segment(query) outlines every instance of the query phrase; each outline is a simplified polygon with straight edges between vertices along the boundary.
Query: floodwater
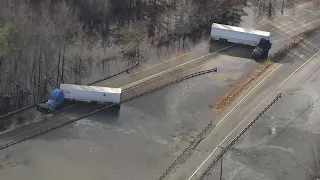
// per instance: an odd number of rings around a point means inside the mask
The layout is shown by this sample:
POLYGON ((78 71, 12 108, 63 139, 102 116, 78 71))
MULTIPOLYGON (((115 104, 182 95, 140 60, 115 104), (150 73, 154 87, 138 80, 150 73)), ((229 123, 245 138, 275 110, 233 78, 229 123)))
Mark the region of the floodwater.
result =
POLYGON ((23 178, 27 180, 58 179, 126 179, 137 180, 158 178, 196 135, 199 131, 205 127, 210 120, 214 120, 215 114, 210 106, 219 95, 224 92, 235 82, 247 76, 256 65, 254 61, 247 59, 233 57, 228 59, 227 56, 220 59, 216 59, 205 65, 203 69, 218 67, 220 73, 202 76, 177 84, 156 92, 131 101, 122 105, 120 113, 116 115, 107 111, 101 112, 72 124, 4 150, 0 152, 0 177, 7 180, 23 178))
MULTIPOLYGON (((177 84, 131 101, 122 105, 120 112, 116 115, 107 110, 96 114, 72 124, 38 137, 13 146, 0 152, 0 177, 7 180, 23 179, 28 180, 41 180, 74 179, 81 180, 96 179, 129 180, 157 179, 169 166, 181 152, 211 120, 215 120, 216 115, 211 107, 215 100, 236 82, 246 78, 258 64, 252 60, 233 56, 223 56, 210 60, 201 70, 218 67, 218 73, 194 78, 177 84)), ((202 51, 209 51, 203 47, 202 51)))

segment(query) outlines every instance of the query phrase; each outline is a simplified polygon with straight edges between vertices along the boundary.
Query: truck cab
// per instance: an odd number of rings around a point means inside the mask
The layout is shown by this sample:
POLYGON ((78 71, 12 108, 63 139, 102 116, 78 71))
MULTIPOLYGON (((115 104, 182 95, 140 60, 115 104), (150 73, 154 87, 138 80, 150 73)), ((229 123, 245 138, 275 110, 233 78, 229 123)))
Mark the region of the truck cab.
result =
POLYGON ((38 104, 37 107, 38 110, 44 112, 51 113, 57 110, 58 109, 63 107, 65 99, 64 96, 63 90, 59 89, 55 89, 51 92, 50 97, 47 102, 38 104))
POLYGON ((260 59, 262 59, 268 57, 269 50, 271 49, 272 44, 269 39, 263 38, 261 38, 259 42, 257 44, 255 48, 252 53, 252 57, 257 60, 260 59))

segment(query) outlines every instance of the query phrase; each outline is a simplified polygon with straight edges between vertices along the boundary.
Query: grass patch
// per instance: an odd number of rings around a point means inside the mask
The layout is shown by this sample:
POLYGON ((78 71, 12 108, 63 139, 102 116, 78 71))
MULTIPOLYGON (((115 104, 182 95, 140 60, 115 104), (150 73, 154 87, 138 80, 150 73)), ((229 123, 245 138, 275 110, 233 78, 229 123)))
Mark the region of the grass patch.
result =
POLYGON ((246 81, 238 83, 231 88, 230 90, 219 98, 214 105, 214 108, 215 110, 218 114, 223 112, 244 90, 248 88, 251 83, 264 72, 268 69, 273 62, 269 60, 263 63, 263 65, 256 69, 249 77, 246 81))

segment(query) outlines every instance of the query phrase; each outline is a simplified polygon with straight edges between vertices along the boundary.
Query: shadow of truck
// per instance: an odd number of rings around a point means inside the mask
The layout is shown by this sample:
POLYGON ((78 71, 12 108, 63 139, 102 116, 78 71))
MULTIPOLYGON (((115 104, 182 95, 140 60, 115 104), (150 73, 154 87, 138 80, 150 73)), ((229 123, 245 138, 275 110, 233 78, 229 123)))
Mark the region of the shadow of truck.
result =
POLYGON ((231 43, 230 42, 226 42, 214 40, 211 39, 210 42, 209 52, 211 53, 218 52, 222 54, 230 56, 243 58, 255 60, 252 57, 252 53, 255 47, 247 45, 231 43), (228 48, 226 47, 231 46, 233 47, 228 48), (221 51, 220 52, 221 49, 225 49, 221 51))

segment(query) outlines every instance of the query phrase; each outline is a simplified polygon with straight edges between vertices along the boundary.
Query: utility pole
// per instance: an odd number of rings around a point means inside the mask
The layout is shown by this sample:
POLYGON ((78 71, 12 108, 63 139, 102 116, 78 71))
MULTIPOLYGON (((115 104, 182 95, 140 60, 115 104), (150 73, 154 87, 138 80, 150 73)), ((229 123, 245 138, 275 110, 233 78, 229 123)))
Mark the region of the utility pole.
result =
MULTIPOLYGON (((220 175, 220 180, 222 180, 223 166, 223 154, 222 154, 221 158, 221 162, 220 175)), ((223 148, 223 147, 219 146, 221 149, 223 153, 223 148)))

